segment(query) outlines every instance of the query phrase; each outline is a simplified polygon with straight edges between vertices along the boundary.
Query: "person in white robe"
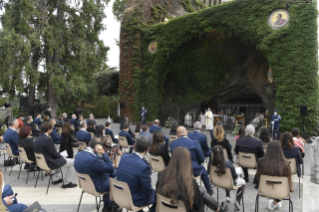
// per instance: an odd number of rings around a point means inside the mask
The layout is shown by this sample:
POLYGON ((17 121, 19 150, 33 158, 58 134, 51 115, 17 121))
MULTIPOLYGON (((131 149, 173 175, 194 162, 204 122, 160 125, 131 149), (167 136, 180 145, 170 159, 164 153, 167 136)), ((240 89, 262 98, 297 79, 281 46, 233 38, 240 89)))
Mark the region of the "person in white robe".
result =
POLYGON ((214 119, 212 111, 211 112, 210 108, 208 108, 205 114, 205 122, 206 130, 209 130, 210 132, 211 139, 214 139, 213 131, 214 127, 214 119))
POLYGON ((191 125, 192 127, 192 118, 190 114, 190 112, 189 112, 185 115, 184 122, 185 125, 190 127, 191 125))
POLYGON ((206 126, 205 121, 205 116, 203 112, 201 112, 199 116, 199 120, 203 126, 206 126))

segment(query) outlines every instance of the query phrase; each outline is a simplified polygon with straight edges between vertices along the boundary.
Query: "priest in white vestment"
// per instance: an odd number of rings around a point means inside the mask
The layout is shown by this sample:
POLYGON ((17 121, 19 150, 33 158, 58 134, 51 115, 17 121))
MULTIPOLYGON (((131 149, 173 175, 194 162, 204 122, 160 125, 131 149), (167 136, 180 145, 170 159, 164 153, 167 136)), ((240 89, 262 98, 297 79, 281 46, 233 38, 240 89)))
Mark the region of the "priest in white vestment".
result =
POLYGON ((192 118, 190 114, 190 112, 188 112, 185 116, 184 120, 184 124, 187 126, 191 127, 192 125, 192 118))
POLYGON ((210 131, 211 139, 214 139, 213 131, 214 127, 214 119, 213 114, 210 109, 211 108, 208 108, 205 114, 205 122, 206 130, 209 130, 210 131))

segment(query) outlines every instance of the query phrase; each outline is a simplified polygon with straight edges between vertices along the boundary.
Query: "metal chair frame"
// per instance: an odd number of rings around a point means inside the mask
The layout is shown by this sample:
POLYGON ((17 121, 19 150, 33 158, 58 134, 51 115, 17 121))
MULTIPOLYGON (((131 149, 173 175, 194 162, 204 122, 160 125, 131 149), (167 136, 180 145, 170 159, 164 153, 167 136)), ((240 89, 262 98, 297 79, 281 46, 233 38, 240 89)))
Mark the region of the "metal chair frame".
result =
MULTIPOLYGON (((9 157, 8 156, 8 161, 12 158, 13 161, 14 159, 14 163, 12 165, 11 170, 9 175, 10 177, 13 167, 13 166, 17 165, 15 161, 15 159, 16 157, 19 161, 19 156, 17 155, 18 156, 13 155, 12 150, 10 144, 6 143, 5 143, 6 147, 6 151, 9 157), (11 152, 11 156, 10 154, 11 152)), ((5 172, 6 170, 7 164, 6 166, 5 164, 5 172)))

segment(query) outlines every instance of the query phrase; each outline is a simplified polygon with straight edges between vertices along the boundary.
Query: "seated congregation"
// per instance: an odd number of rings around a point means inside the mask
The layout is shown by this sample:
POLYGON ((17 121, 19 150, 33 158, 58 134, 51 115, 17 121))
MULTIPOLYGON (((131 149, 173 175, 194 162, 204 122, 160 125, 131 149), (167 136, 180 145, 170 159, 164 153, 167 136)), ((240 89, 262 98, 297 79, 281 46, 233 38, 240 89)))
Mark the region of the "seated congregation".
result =
MULTIPOLYGON (((152 126, 138 124, 134 134, 131 130, 127 117, 121 125, 119 136, 114 135, 109 121, 102 125, 97 125, 92 114, 88 120, 84 120, 82 114, 77 117, 74 113, 70 121, 61 115, 58 123, 54 118, 50 118, 46 121, 41 121, 41 116, 35 115, 40 120, 33 124, 33 118, 28 116, 25 123, 15 118, 9 118, 7 122, 8 128, 0 139, 0 144, 9 144, 13 155, 19 156, 19 148, 23 147, 29 160, 34 162, 23 167, 30 172, 41 170, 34 154, 42 154, 48 167, 52 170, 47 172, 53 179, 54 186, 62 183, 62 189, 73 188, 79 186, 72 181, 77 173, 82 178, 88 177, 93 181, 95 191, 103 196, 103 212, 114 211, 122 211, 123 201, 119 201, 116 195, 112 198, 109 194, 118 194, 128 188, 130 192, 133 205, 136 211, 142 211, 147 206, 151 212, 155 212, 157 207, 160 211, 165 211, 165 207, 185 207, 185 211, 203 212, 205 206, 214 211, 222 212, 227 211, 228 204, 231 200, 230 193, 230 188, 219 186, 217 180, 227 177, 231 178, 231 185, 236 188, 235 209, 239 210, 243 208, 244 200, 245 184, 249 183, 248 167, 240 164, 240 157, 244 154, 254 155, 256 165, 252 168, 258 168, 253 180, 257 187, 263 185, 263 176, 284 177, 288 178, 289 188, 293 192, 291 177, 292 172, 288 159, 295 159, 298 177, 302 175, 300 167, 303 162, 305 141, 300 137, 300 132, 298 128, 293 128, 292 133, 286 132, 282 134, 279 141, 270 141, 270 135, 267 129, 262 129, 259 138, 254 137, 255 131, 254 126, 250 125, 240 128, 233 147, 226 138, 222 124, 216 124, 209 147, 208 138, 201 132, 202 128, 201 122, 194 122, 194 131, 189 133, 184 126, 173 123, 170 135, 166 136, 160 126, 159 120, 155 120, 152 126), (212 184, 225 189, 226 198, 219 206, 213 196, 212 184), (75 155, 74 148, 79 146, 79 142, 86 144, 86 148, 80 149, 75 155), (152 183, 152 168, 158 172, 157 181, 152 183), (243 178, 239 175, 235 160, 242 167, 244 176, 243 178), (167 197, 169 201, 163 204, 162 199, 167 197), (176 140, 171 140, 169 136, 177 136, 176 140), (161 169, 156 165, 162 161, 161 169), (126 148, 129 153, 122 154, 126 148), (207 167, 203 165, 205 161, 208 161, 207 167), (198 181, 202 182, 203 186, 199 185, 198 181), (65 150, 67 154, 61 155, 65 150)), ((22 211, 28 207, 18 203, 10 186, 4 184, 2 173, 0 169, 0 182, 2 182, 2 205, 0 202, 0 210, 16 212, 22 211)), ((278 207, 282 207, 281 199, 274 198, 269 201, 268 209, 273 210, 278 207)), ((17 157, 16 162, 20 162, 17 157)))

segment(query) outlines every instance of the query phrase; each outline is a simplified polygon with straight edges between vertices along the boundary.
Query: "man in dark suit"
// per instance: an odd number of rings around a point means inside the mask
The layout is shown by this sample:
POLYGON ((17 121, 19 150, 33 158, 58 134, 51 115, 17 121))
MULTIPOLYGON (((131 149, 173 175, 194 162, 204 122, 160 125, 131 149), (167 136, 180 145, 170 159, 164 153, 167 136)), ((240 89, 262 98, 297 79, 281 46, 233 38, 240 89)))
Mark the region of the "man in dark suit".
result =
POLYGON ((194 123, 194 125, 195 131, 188 134, 188 137, 194 140, 196 140, 198 141, 200 145, 202 150, 205 157, 211 157, 211 148, 208 146, 207 139, 206 135, 202 134, 201 132, 202 126, 201 122, 198 121, 194 123))
POLYGON ((83 111, 81 107, 82 106, 77 106, 77 107, 74 111, 74 113, 77 117, 78 119, 80 115, 83 111))
POLYGON ((169 139, 169 137, 166 137, 164 132, 162 130, 160 126, 159 127, 160 122, 157 118, 154 122, 154 123, 149 129, 150 133, 152 134, 156 131, 158 130, 162 132, 164 136, 164 142, 165 140, 167 147, 169 144, 168 145, 169 139))
MULTIPOLYGON (((116 178, 116 171, 108 155, 103 148, 103 144, 100 139, 95 137, 91 142, 89 147, 83 151, 78 152, 75 157, 74 165, 75 169, 78 173, 88 174, 91 178, 94 184, 96 190, 101 193, 108 192, 110 189, 110 182, 109 177, 116 178)), ((103 196, 104 205, 103 212, 110 212, 112 209, 112 203, 109 198, 109 193, 103 196)), ((115 211, 120 211, 119 209, 115 211)))
POLYGON ((17 119, 15 118, 11 118, 8 123, 9 128, 6 131, 3 136, 3 140, 4 142, 9 144, 12 150, 12 153, 15 155, 19 155, 18 146, 18 142, 19 138, 18 134, 17 129, 19 125, 19 123, 17 119))
POLYGON ((46 110, 44 114, 49 116, 49 120, 52 116, 51 115, 51 111, 52 109, 50 105, 48 105, 46 110))
POLYGON ((122 155, 119 165, 117 176, 117 180, 127 183, 130 189, 134 205, 138 207, 147 206, 153 204, 150 210, 151 212, 155 212, 156 206, 156 195, 154 189, 152 188, 151 177, 151 167, 144 159, 145 154, 148 152, 150 144, 150 139, 146 136, 139 136, 135 145, 135 152, 130 154, 126 154, 122 155))
POLYGON ((58 135, 58 133, 56 127, 54 127, 56 123, 56 120, 54 118, 50 118, 49 121, 52 125, 53 126, 51 136, 55 144, 61 144, 61 135, 58 135))
POLYGON ((53 139, 48 136, 52 133, 52 131, 53 125, 49 122, 44 122, 41 126, 41 133, 36 139, 34 145, 34 152, 37 153, 41 153, 43 154, 47 164, 49 168, 51 168, 53 173, 55 173, 53 176, 53 184, 56 185, 63 182, 64 181, 62 188, 72 188, 77 187, 77 184, 73 184, 71 181, 73 178, 75 174, 74 163, 74 159, 68 158, 64 158, 66 157, 61 155, 56 151, 53 139), (63 167, 67 168, 67 171, 63 176, 64 179, 61 178, 61 173, 56 173, 57 168, 58 169, 62 167, 63 169, 63 167))
POLYGON ((10 105, 8 100, 6 100, 6 103, 4 105, 5 108, 10 108, 10 105))
POLYGON ((80 123, 80 125, 81 129, 77 132, 76 137, 79 141, 86 142, 87 146, 89 146, 89 144, 92 139, 92 138, 90 134, 91 133, 88 133, 86 129, 87 129, 87 126, 86 121, 82 120, 80 123))
POLYGON ((40 130, 37 130, 33 122, 33 120, 32 116, 28 115, 30 116, 27 116, 26 121, 24 124, 24 126, 30 126, 32 131, 32 135, 30 135, 36 137, 40 134, 40 130))
POLYGON ((113 131, 112 133, 111 126, 111 122, 107 121, 105 124, 106 128, 105 129, 105 135, 107 135, 111 136, 113 143, 118 143, 118 139, 114 138, 113 131))
POLYGON ((206 171, 206 170, 202 164, 205 160, 205 158, 201 148, 199 142, 195 140, 193 140, 187 137, 187 131, 185 127, 181 126, 180 125, 177 129, 177 133, 178 139, 170 143, 171 152, 173 153, 174 149, 179 146, 185 147, 186 148, 190 151, 192 162, 193 175, 196 177, 201 176, 201 178, 204 184, 207 191, 208 192, 210 192, 210 185, 208 175, 206 171))
MULTIPOLYGON (((253 125, 247 125, 245 130, 246 134, 246 136, 237 139, 235 148, 235 152, 238 156, 239 152, 248 153, 254 153, 257 160, 262 157, 264 156, 264 152, 263 148, 262 143, 261 141, 253 137, 254 133, 255 133, 255 129, 253 125)), ((248 168, 243 168, 243 171, 245 176, 244 178, 246 182, 249 182, 248 168)))
POLYGON ((136 141, 135 140, 130 134, 129 131, 129 124, 124 124, 123 129, 119 134, 119 136, 127 137, 126 138, 129 146, 130 145, 134 145, 136 141))
POLYGON ((39 129, 40 129, 42 123, 41 118, 41 114, 38 113, 36 114, 35 115, 36 118, 34 119, 34 123, 38 125, 39 129))
MULTIPOLYGON (((124 120, 125 121, 120 124, 120 130, 122 131, 125 124, 130 124, 128 123, 129 121, 128 117, 125 117, 124 120)), ((132 132, 130 128, 129 129, 128 133, 134 138, 135 136, 136 135, 132 132)))

